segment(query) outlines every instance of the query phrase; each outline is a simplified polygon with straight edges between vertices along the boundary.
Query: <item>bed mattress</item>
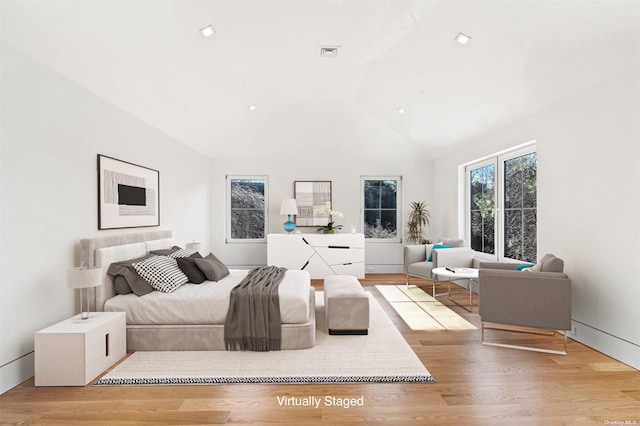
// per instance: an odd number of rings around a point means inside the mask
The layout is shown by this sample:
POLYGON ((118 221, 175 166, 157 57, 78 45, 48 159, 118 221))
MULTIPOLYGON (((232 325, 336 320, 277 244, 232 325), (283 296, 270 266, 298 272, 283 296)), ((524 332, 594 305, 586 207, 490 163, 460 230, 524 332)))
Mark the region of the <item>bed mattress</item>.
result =
MULTIPOLYGON (((231 289, 239 283, 247 274, 248 270, 231 270, 229 275, 217 282, 206 281, 201 284, 184 284, 172 293, 166 293, 155 291, 140 297, 133 294, 118 295, 107 300, 104 306, 104 311, 119 311, 126 312, 127 325, 224 325, 228 309, 231 289)), ((284 278, 278 287, 282 324, 303 324, 309 320, 309 303, 310 281, 308 272, 299 270, 287 270, 284 278)))

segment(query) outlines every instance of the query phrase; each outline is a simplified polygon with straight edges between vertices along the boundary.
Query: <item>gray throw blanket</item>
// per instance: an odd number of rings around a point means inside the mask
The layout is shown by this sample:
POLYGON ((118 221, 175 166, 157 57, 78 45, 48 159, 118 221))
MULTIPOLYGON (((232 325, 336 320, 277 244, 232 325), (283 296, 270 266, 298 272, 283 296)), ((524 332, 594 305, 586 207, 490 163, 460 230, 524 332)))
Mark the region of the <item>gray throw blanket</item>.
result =
POLYGON ((263 351, 280 350, 281 342, 281 322, 278 291, 278 287, 286 271, 283 267, 268 266, 255 268, 236 286, 231 290, 229 308, 226 319, 224 331, 225 348, 230 351, 244 350, 249 351, 263 351))

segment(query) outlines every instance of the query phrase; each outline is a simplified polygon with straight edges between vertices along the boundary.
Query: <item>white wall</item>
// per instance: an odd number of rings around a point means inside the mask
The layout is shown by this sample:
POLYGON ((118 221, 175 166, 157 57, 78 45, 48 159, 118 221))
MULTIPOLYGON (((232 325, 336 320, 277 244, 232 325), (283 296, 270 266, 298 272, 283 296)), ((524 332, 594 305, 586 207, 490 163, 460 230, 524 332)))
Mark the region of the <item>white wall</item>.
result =
POLYGON ((66 287, 66 269, 78 265, 78 245, 81 238, 157 229, 151 228, 97 231, 97 153, 160 170, 160 229, 172 229, 177 242, 201 240, 208 249, 210 208, 209 160, 96 96, 3 43, 2 48, 1 184, 0 229, 0 394, 33 375, 33 332, 77 313, 77 293, 66 287))
MULTIPOLYGON (((271 159, 258 161, 250 160, 212 160, 211 172, 212 190, 212 209, 211 240, 215 253, 225 262, 234 266, 249 266, 266 264, 266 243, 256 244, 237 243, 233 244, 225 244, 225 175, 269 175, 269 233, 283 233, 282 224, 287 218, 279 215, 281 199, 294 197, 294 181, 332 180, 332 195, 333 209, 342 212, 345 216, 335 221, 345 226, 343 232, 350 232, 351 225, 355 225, 358 232, 362 232, 360 190, 361 176, 398 175, 403 176, 403 223, 406 217, 407 205, 412 201, 424 200, 431 206, 431 171, 428 163, 413 156, 408 155, 406 160, 354 160, 338 156, 333 160, 315 160, 311 157, 295 161, 271 159)), ((402 243, 367 243, 365 252, 366 272, 402 272, 402 243)), ((303 232, 315 233, 317 228, 298 228, 303 232)))
POLYGON ((538 147, 538 257, 550 252, 565 260, 565 272, 572 278, 573 317, 577 340, 635 367, 640 368, 640 312, 638 305, 640 298, 637 270, 640 263, 640 140, 640 85, 638 68, 634 66, 628 71, 593 86, 553 106, 501 130, 469 144, 434 162, 434 192, 436 225, 448 232, 457 232, 457 221, 448 219, 455 216, 458 206, 457 166, 509 147, 535 139, 538 147))

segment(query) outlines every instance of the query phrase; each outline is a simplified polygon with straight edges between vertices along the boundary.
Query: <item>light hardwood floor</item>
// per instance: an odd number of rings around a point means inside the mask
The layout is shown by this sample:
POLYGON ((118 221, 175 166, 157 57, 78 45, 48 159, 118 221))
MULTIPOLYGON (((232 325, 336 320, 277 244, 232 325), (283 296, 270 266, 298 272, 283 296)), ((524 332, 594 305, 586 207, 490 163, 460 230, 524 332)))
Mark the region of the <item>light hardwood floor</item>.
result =
MULTIPOLYGON (((631 425, 640 424, 640 372, 574 341, 569 341, 567 356, 555 355, 484 346, 480 342, 480 331, 411 331, 375 289, 374 284, 399 284, 404 282, 403 275, 367 275, 363 284, 369 288, 435 379, 436 384, 261 385, 244 385, 184 386, 35 388, 31 379, 0 396, 0 424, 75 425, 216 424, 227 423, 352 424, 356 423, 454 425, 631 425), (278 406, 278 396, 357 398, 363 397, 364 406, 347 408, 322 406, 316 408, 278 406)), ((502 338, 534 344, 550 337, 509 332, 502 338)), ((480 323, 476 306, 472 314, 452 305, 455 311, 478 327, 480 323)), ((429 282, 417 280, 412 282, 430 290, 429 282)), ((321 288, 321 283, 314 281, 315 288, 321 288)))

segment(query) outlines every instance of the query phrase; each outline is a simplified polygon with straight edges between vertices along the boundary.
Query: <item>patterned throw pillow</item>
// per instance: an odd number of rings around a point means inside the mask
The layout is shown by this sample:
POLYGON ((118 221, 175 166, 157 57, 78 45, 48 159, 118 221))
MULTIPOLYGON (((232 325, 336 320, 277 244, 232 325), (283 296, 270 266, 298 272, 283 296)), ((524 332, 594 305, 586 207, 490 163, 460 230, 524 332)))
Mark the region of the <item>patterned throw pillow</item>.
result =
POLYGON ((134 269, 158 291, 169 293, 174 291, 183 284, 187 283, 189 279, 179 268, 176 260, 165 256, 152 256, 140 262, 133 264, 134 269))
POLYGON ((197 253, 195 250, 191 249, 180 249, 178 250, 167 255, 167 256, 175 259, 178 258, 184 258, 189 257, 197 253))

